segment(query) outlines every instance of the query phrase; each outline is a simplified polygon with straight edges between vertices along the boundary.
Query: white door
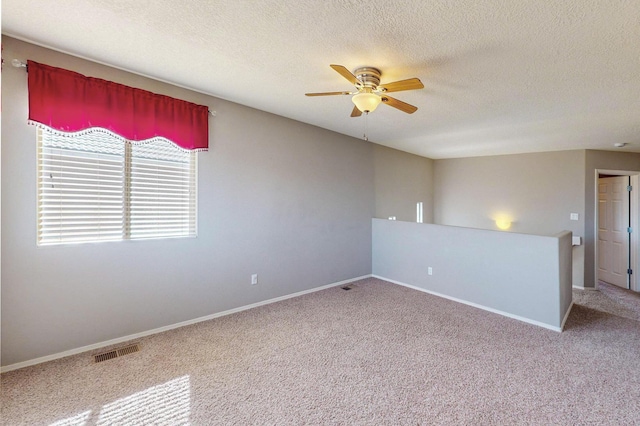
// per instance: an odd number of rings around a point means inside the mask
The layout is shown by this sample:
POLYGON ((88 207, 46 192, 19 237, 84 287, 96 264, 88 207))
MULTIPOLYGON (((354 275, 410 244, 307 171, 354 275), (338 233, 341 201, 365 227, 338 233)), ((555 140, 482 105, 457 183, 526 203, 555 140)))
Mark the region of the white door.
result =
POLYGON ((629 198, 627 189, 628 183, 628 176, 618 176, 614 177, 600 178, 598 183, 598 280, 599 280, 628 289, 628 264, 629 236, 628 232, 629 222, 629 198))

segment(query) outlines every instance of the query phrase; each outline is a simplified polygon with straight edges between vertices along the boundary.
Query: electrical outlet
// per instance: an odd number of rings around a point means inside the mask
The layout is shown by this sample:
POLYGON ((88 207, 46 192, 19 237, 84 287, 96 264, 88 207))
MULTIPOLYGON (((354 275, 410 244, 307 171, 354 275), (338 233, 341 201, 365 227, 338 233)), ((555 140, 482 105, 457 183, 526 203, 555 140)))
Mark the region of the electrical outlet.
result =
POLYGON ((251 277, 251 285, 255 285, 258 284, 258 274, 252 274, 251 277))
POLYGON ((428 267, 428 275, 433 275, 433 271, 432 267, 428 267))

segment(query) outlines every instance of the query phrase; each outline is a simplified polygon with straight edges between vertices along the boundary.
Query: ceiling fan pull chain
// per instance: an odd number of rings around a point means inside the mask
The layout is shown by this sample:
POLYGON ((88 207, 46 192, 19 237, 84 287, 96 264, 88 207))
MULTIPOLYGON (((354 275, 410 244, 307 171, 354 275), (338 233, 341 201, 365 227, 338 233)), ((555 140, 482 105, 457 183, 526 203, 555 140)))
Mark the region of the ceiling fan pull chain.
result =
POLYGON ((364 132, 363 139, 366 141, 368 141, 368 135, 367 137, 368 129, 368 116, 369 112, 367 111, 364 112, 365 117, 364 128, 364 132))

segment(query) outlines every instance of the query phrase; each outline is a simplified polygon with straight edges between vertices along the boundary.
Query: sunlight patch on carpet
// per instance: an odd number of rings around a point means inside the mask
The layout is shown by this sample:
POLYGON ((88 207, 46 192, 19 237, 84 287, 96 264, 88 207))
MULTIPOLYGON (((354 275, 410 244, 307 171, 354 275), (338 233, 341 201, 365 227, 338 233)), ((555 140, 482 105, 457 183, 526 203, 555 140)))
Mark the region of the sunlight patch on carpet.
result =
POLYGON ((103 406, 97 424, 98 426, 116 424, 143 424, 166 425, 184 425, 189 424, 190 412, 190 385, 189 376, 187 375, 147 389, 103 406))
POLYGON ((85 426, 91 414, 91 410, 89 410, 68 418, 56 422, 49 425, 50 426, 85 426))

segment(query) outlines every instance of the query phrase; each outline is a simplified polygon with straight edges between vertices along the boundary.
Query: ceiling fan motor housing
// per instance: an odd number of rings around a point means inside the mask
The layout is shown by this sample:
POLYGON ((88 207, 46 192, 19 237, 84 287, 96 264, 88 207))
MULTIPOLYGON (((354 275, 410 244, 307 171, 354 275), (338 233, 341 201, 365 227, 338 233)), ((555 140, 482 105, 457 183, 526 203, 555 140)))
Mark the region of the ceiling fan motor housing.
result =
POLYGON ((354 73, 357 79, 362 83, 362 87, 369 88, 373 90, 377 88, 380 83, 381 72, 377 69, 372 67, 362 67, 357 69, 356 69, 354 73))

